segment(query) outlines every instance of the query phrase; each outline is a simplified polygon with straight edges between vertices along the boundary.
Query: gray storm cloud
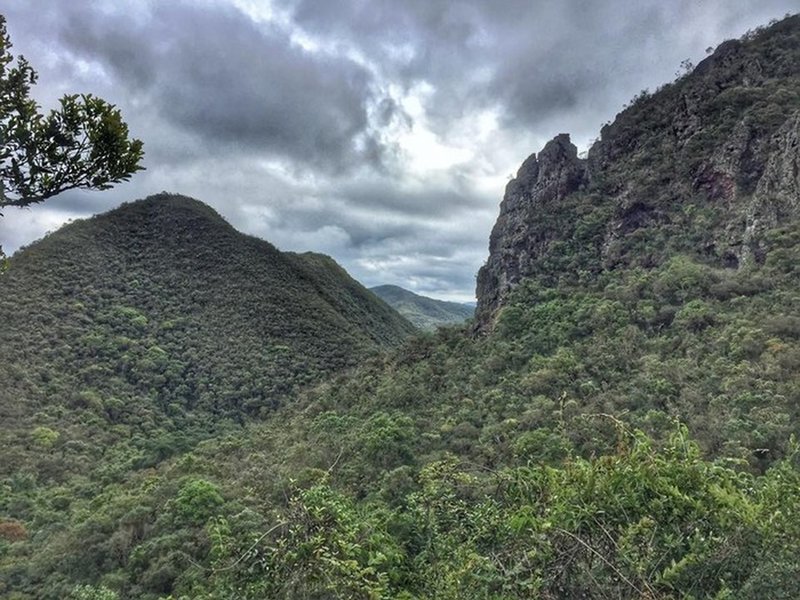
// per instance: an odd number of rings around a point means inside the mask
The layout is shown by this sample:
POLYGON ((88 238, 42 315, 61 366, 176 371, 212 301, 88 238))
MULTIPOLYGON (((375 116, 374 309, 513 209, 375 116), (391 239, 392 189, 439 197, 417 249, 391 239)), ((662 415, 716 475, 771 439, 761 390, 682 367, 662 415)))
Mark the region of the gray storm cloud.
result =
POLYGON ((310 169, 339 171, 377 158, 367 127, 367 104, 380 100, 373 98, 372 76, 366 69, 346 57, 308 51, 292 41, 288 32, 275 25, 256 23, 231 6, 206 6, 199 9, 197 3, 165 2, 152 5, 146 21, 130 20, 124 11, 105 15, 87 7, 70 13, 59 35, 62 45, 81 59, 100 62, 114 80, 125 86, 132 97, 142 97, 166 120, 215 145, 225 143, 286 158, 310 169))
POLYGON ((475 273, 486 255, 488 239, 507 176, 554 134, 568 130, 583 148, 632 95, 672 80, 683 59, 702 60, 706 48, 797 9, 795 0, 622 1, 436 0, 275 0, 271 4, 238 0, 169 1, 101 0, 8 0, 2 9, 17 53, 24 53, 41 74, 36 97, 46 106, 66 92, 93 92, 119 105, 135 136, 144 139, 147 169, 130 182, 103 193, 71 192, 27 211, 9 211, 0 221, 0 243, 10 251, 63 222, 164 190, 185 193, 210 203, 239 228, 291 250, 315 250, 329 253, 366 284, 394 283, 445 298, 467 300, 473 295, 475 273))

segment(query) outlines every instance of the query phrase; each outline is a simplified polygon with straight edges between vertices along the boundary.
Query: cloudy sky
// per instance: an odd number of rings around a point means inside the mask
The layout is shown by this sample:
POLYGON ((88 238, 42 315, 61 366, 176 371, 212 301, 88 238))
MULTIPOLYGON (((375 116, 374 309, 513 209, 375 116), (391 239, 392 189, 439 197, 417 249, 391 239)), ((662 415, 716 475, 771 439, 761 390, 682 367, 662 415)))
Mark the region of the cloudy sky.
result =
POLYGON ((673 79, 683 59, 702 60, 707 48, 797 9, 796 0, 550 0, 4 0, 1 10, 7 19, 15 54, 24 54, 41 75, 33 95, 47 109, 64 93, 91 92, 119 105, 133 135, 145 141, 145 171, 107 192, 69 192, 28 210, 8 209, 0 222, 0 243, 10 252, 65 223, 162 190, 187 194, 211 204, 238 229, 262 237, 285 250, 311 250, 330 254, 366 285, 393 283, 433 297, 466 301, 473 298, 475 273, 487 256, 488 239, 506 183, 522 161, 557 133, 568 131, 581 150, 586 150, 600 129, 635 94, 673 79))

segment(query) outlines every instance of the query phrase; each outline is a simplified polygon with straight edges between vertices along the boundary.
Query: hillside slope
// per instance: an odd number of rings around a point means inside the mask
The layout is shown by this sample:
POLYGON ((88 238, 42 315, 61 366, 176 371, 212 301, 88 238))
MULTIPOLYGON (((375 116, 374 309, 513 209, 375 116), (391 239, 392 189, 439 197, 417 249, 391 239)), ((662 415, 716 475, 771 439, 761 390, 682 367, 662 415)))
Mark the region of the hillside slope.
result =
POLYGON ((491 238, 489 259, 478 275, 476 315, 479 327, 485 330, 511 290, 528 276, 546 277, 550 281, 587 282, 604 270, 638 266, 652 268, 681 252, 713 267, 742 268, 763 263, 769 229, 795 220, 800 213, 800 64, 797 59, 800 42, 799 14, 737 40, 726 41, 692 71, 654 93, 642 92, 610 123, 602 128, 600 139, 590 149, 587 159, 580 159, 567 134, 561 134, 523 162, 515 179, 509 182, 491 238))
POLYGON ((467 306, 459 303, 443 301, 419 295, 398 286, 388 285, 380 285, 369 289, 396 310, 418 328, 427 331, 435 330, 438 326, 462 323, 473 316, 474 310, 467 306))
POLYGON ((89 597, 218 599, 223 598, 586 599, 800 598, 800 447, 800 313, 800 220, 791 208, 795 200, 791 143, 775 154, 793 114, 800 52, 800 18, 793 17, 719 48, 713 61, 620 114, 585 164, 562 135, 528 162, 507 191, 480 284, 480 336, 470 326, 442 328, 314 386, 258 423, 206 441, 188 453, 109 483, 76 479, 63 486, 42 484, 24 470, 4 479, 1 499, 9 520, 0 524, 0 579, 12 591, 47 600, 66 597, 76 586, 89 597), (751 117, 756 128, 736 169, 763 163, 764 172, 752 181, 783 181, 754 205, 745 176, 729 201, 686 176, 683 160, 712 161, 722 144, 699 145, 696 157, 677 141, 684 130, 674 116, 681 105, 702 108, 693 130, 697 140, 719 140, 717 126, 751 117), (677 92, 732 78, 743 85, 714 88, 696 105, 677 92), (600 156, 606 184, 591 174, 591 162, 600 156), (750 66, 769 76, 748 88, 750 66))
POLYGON ((117 442, 125 444, 131 464, 146 464, 185 448, 192 439, 274 409, 298 387, 314 381, 326 373, 348 367, 378 349, 397 344, 414 329, 396 313, 378 301, 327 256, 284 254, 265 241, 239 234, 208 206, 186 197, 159 194, 87 220, 73 223, 16 254, 0 283, 0 406, 4 415, 3 447, 16 449, 6 454, 0 470, 9 475, 43 446, 48 449, 34 463, 39 477, 46 479, 83 469, 117 442))

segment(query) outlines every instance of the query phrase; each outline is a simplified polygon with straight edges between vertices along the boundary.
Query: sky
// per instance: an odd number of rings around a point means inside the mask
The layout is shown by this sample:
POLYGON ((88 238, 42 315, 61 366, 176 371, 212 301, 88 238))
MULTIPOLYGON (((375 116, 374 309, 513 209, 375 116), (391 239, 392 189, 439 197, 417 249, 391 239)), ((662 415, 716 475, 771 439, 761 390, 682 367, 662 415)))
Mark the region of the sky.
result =
POLYGON ((283 250, 320 252, 331 255, 364 285, 394 284, 436 298, 468 302, 474 298, 475 274, 488 255, 488 242, 505 186, 524 159, 560 132, 570 133, 579 150, 586 151, 603 126, 641 89, 653 90, 676 77, 685 58, 697 64, 713 46, 797 9, 796 0, 551 0, 4 0, 0 11, 6 16, 14 54, 23 54, 40 74, 32 95, 47 110, 65 93, 91 93, 118 105, 134 137, 144 140, 146 169, 108 191, 70 191, 27 209, 7 209, 0 221, 0 243, 8 254, 67 223, 161 191, 185 194, 210 204, 239 230, 266 239, 283 250))

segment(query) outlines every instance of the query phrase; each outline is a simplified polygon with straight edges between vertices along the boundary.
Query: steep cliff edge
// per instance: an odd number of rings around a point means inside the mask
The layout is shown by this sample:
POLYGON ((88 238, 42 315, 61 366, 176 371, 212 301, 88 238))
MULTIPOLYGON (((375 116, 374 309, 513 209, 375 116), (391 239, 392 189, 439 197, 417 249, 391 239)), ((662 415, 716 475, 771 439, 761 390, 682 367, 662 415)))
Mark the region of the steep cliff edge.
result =
POLYGON ((559 232, 547 226, 546 221, 537 217, 541 213, 559 210, 558 202, 577 190, 586 182, 587 174, 586 161, 578 158, 577 149, 571 142, 568 134, 561 134, 546 144, 538 156, 534 154, 524 161, 515 178, 508 183, 500 210, 500 215, 493 229, 490 239, 490 254, 487 264, 479 271, 477 285, 478 308, 476 313, 478 322, 485 322, 503 301, 510 290, 523 278, 531 273, 535 261, 549 250, 549 246, 559 238, 559 232))
POLYGON ((800 214, 800 17, 795 15, 739 39, 726 41, 692 71, 654 93, 642 92, 610 123, 602 128, 600 138, 590 149, 587 160, 580 160, 567 134, 560 134, 522 164, 516 178, 508 184, 490 240, 488 261, 478 274, 476 328, 490 329, 495 314, 515 286, 526 277, 538 277, 547 282, 593 278, 604 271, 624 267, 653 268, 676 254, 688 254, 708 264, 740 269, 758 265, 764 259, 766 232, 800 214))

